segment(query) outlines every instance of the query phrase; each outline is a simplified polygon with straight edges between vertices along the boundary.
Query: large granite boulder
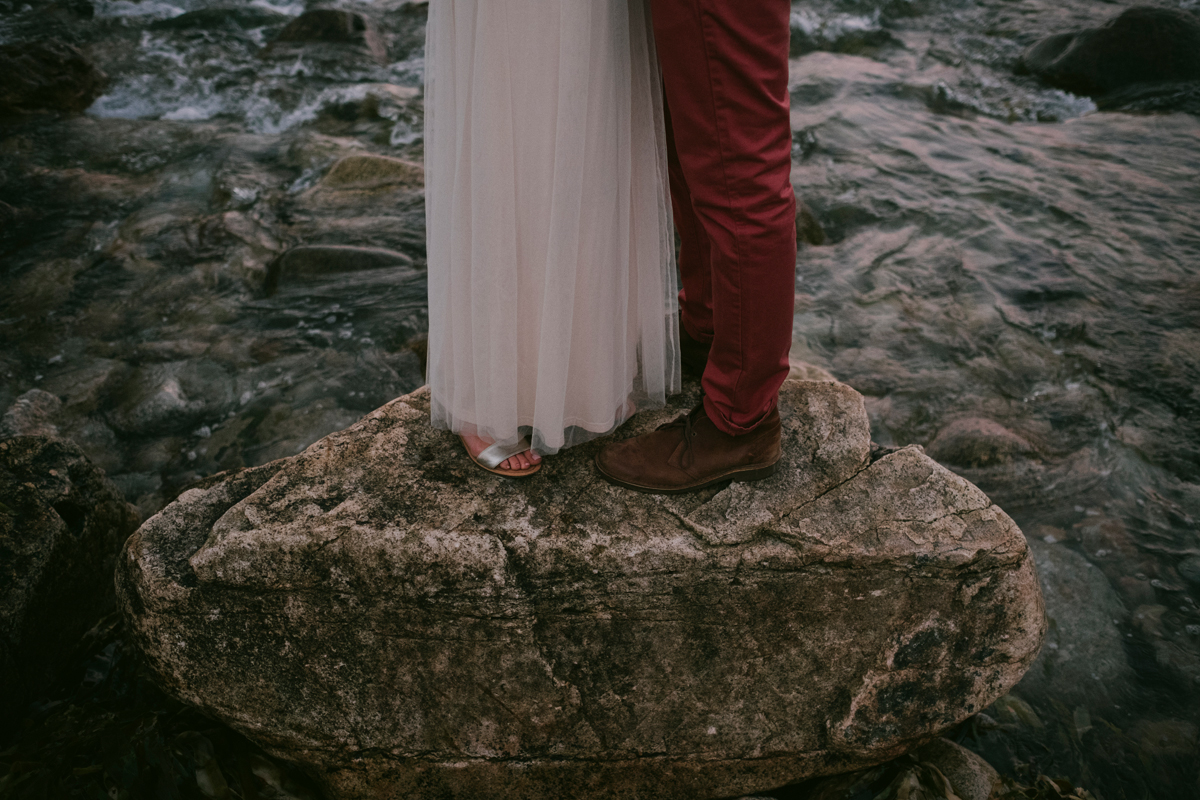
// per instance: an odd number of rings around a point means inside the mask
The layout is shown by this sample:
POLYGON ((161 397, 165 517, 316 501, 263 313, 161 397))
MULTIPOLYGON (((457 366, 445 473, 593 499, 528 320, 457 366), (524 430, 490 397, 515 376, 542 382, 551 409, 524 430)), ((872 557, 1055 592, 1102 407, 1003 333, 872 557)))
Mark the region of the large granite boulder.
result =
MULTIPOLYGON (((399 398, 294 457, 220 477, 183 494, 130 538, 118 569, 118 588, 132 631, 162 683, 173 694, 228 723, 280 757, 300 762, 337 798, 731 797, 892 758, 988 705, 1014 685, 1037 654, 1046 624, 1030 551, 1016 525, 981 492, 912 447, 873 458, 863 398, 842 383, 788 381, 782 391, 785 463, 771 479, 678 497, 644 495, 608 486, 593 471, 597 441, 548 458, 540 474, 523 482, 490 475, 473 466, 453 436, 430 428, 427 390, 399 398)), ((640 415, 617 435, 636 435, 696 402, 694 388, 664 411, 640 415)))
POLYGON ((140 517, 106 478, 73 444, 43 436, 19 436, 0 441, 0 734, 20 722, 27 703, 50 687, 68 661, 81 636, 114 606, 113 567, 123 542, 136 528, 140 517))
POLYGON ((1082 95, 1099 96, 1137 83, 1200 80, 1200 17, 1180 9, 1149 7, 1134 7, 1126 10, 1100 27, 1074 32, 1056 34, 1040 40, 1025 51, 1018 64, 1018 71, 1035 75, 1051 85, 1082 95))

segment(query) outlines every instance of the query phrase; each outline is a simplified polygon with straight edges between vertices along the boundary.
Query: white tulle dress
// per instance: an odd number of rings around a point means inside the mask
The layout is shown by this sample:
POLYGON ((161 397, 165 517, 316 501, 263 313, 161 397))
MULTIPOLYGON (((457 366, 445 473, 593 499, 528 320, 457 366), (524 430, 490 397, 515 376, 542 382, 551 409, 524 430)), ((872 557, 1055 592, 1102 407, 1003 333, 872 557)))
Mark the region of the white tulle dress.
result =
POLYGON ((425 138, 429 305, 428 375, 434 426, 509 444, 528 434, 538 452, 548 454, 612 430, 638 409, 661 405, 679 386, 676 284, 659 74, 647 0, 431 0, 426 51, 425 138))

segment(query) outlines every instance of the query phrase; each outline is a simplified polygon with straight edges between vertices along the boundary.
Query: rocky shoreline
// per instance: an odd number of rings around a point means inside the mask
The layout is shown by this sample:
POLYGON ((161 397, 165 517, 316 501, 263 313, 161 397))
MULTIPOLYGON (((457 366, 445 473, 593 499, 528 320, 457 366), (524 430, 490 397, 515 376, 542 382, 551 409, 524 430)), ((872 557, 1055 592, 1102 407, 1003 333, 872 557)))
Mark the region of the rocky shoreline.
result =
MULTIPOLYGON (((796 5, 793 21, 794 179, 803 197, 794 356, 808 377, 838 378, 862 393, 879 453, 917 443, 1008 511, 1028 535, 1052 621, 1045 650, 1015 690, 946 734, 997 766, 1009 790, 1056 798, 1073 792, 1038 775, 1065 776, 1107 798, 1192 797, 1198 784, 1200 675, 1199 432, 1193 388, 1200 374, 1195 263, 1197 84, 1185 59, 1132 85, 1069 83, 1090 48, 1110 47, 1114 22, 1130 4, 821 0, 796 5)), ((342 4, 293 28, 306 4, 231 6, 193 0, 0 3, 0 61, 21 78, 0 91, 0 359, 0 439, 59 454, 53 469, 65 475, 84 458, 112 481, 100 494, 144 520, 213 476, 289 458, 422 384, 425 283, 420 81, 424 4, 393 0, 342 4)), ((181 786, 195 786, 200 764, 217 764, 232 788, 304 797, 303 782, 264 752, 158 694, 125 629, 111 618, 81 633, 113 600, 102 594, 65 612, 47 672, 14 737, 0 742, 0 780, 31 797, 58 774, 79 793, 118 786, 147 757, 181 786)), ((28 546, 13 509, 42 508, 57 541, 81 519, 54 511, 57 478, 24 479, 12 470, 0 513, 6 554, 28 546)), ((889 762, 827 787, 936 785, 932 754, 889 762)), ((1187 20, 1195 2, 1150 2, 1155 18, 1187 20)), ((1172 28, 1186 55, 1191 27, 1172 28)))

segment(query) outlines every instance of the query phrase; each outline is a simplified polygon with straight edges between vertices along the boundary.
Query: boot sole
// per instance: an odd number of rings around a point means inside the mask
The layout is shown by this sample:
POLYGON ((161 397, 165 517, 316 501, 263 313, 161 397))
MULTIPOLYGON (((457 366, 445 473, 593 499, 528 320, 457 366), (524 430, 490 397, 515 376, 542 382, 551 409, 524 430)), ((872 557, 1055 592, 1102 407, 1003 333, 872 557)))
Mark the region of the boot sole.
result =
POLYGON ((746 482, 764 479, 777 473, 781 459, 771 464, 763 466, 753 466, 730 471, 700 483, 680 487, 666 488, 643 485, 623 480, 609 475, 601 468, 597 459, 596 464, 597 470, 608 483, 643 493, 668 495, 681 494, 698 491, 726 482, 746 482))

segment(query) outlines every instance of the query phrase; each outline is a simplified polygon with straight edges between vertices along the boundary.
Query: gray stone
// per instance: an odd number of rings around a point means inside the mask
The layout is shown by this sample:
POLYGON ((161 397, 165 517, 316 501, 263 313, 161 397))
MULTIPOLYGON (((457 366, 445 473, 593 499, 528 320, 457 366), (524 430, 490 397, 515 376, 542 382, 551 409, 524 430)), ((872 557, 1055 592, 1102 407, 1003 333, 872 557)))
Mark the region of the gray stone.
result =
POLYGON ((0 439, 22 435, 57 436, 59 431, 55 421, 62 409, 62 401, 56 396, 39 389, 32 389, 19 396, 0 418, 0 439))
POLYGON ((370 189, 395 186, 420 187, 424 185, 424 169, 422 165, 393 157, 370 154, 354 154, 342 157, 335 163, 321 180, 321 186, 330 189, 370 189))
POLYGON ((278 50, 281 44, 307 44, 318 43, 362 46, 377 63, 386 65, 389 61, 387 43, 374 20, 357 12, 328 8, 308 10, 287 25, 267 50, 271 52, 278 50))
POLYGON ((153 434, 183 433, 206 420, 218 419, 237 405, 233 380, 227 371, 212 361, 198 359, 186 361, 175 361, 144 366, 132 372, 115 395, 116 407, 106 415, 112 427, 122 433, 141 436, 153 434))
POLYGON ((82 112, 102 93, 109 83, 108 76, 100 70, 76 47, 54 38, 42 41, 0 45, 0 73, 6 77, 0 87, 0 115, 41 110, 82 112))
POLYGON ((1177 564, 1177 570, 1182 577, 1190 584, 1194 587, 1200 587, 1200 556, 1191 556, 1184 559, 1177 564))
POLYGON ((81 637, 114 604, 112 569, 122 542, 136 529, 139 519, 135 511, 76 447, 60 440, 37 436, 21 436, 0 442, 0 687, 0 732, 19 722, 26 703, 51 685, 81 637))
POLYGON ((1052 85, 1079 94, 1097 96, 1139 83, 1195 80, 1200 78, 1200 18, 1182 9, 1135 7, 1126 10, 1100 27, 1076 32, 1056 34, 1038 41, 1023 54, 1018 69, 1033 74, 1052 85))
POLYGON ((929 455, 939 462, 961 467, 980 467, 1011 462, 1015 456, 1030 454, 1035 450, 1027 440, 993 421, 982 418, 966 418, 955 420, 944 427, 926 449, 929 455))
POLYGON ((798 241, 807 243, 814 246, 819 246, 825 244, 827 237, 825 232, 815 214, 808 205, 797 199, 796 214, 796 228, 798 241))
POLYGON ((1105 707, 1120 702, 1119 691, 1133 682, 1134 674, 1128 662, 1118 624, 1128 616, 1125 608, 1101 571, 1077 553, 1060 544, 1049 544, 1031 538, 1029 542, 1041 581, 1049 625, 1046 646, 1021 683, 1018 692, 1040 705, 1055 700, 1071 706, 1105 707))
POLYGON ((268 295, 275 294, 282 282, 294 279, 319 278, 351 272, 385 269, 402 269, 407 274, 412 273, 413 259, 406 254, 385 248, 363 247, 344 245, 301 245, 286 251, 268 265, 264 289, 268 295))
MULTIPOLYGON (((303 764, 334 798, 715 797, 749 794, 813 775, 850 770, 899 755, 1003 696, 1034 659, 1045 631, 1043 608, 1030 553, 1014 523, 975 488, 911 447, 872 461, 863 398, 842 383, 788 381, 782 391, 785 455, 781 471, 768 480, 675 497, 644 495, 606 485, 593 472, 598 441, 558 453, 531 480, 515 481, 486 473, 471 463, 453 436, 430 428, 428 390, 401 397, 294 457, 210 479, 179 497, 132 536, 118 568, 118 589, 133 637, 167 691, 238 729, 280 757, 303 764)), ((618 435, 634 435, 678 414, 699 398, 694 385, 662 412, 641 414, 618 435)))
POLYGON ((1000 775, 989 763, 980 756, 956 743, 944 738, 937 738, 917 750, 915 754, 918 759, 934 765, 950 783, 960 800, 988 800, 1000 782, 1000 775))

